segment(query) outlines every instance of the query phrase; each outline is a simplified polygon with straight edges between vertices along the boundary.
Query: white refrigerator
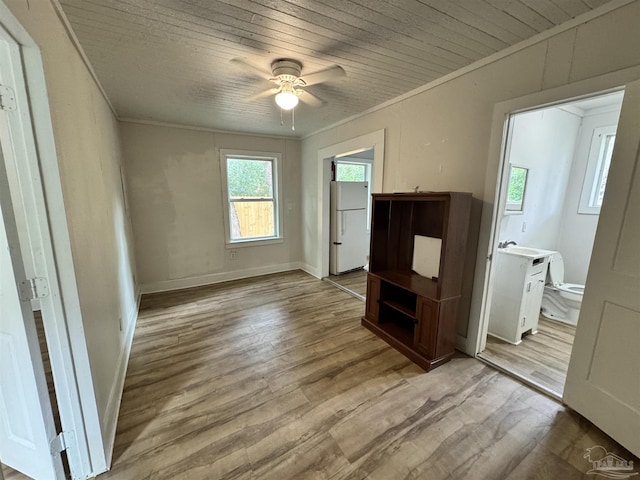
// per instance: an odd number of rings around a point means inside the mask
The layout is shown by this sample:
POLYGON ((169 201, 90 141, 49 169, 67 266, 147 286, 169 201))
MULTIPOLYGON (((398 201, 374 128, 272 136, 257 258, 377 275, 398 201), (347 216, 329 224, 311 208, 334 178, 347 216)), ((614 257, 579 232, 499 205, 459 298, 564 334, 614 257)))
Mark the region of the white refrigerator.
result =
POLYGON ((330 250, 330 273, 336 275, 366 266, 369 247, 369 235, 367 225, 367 210, 369 199, 368 182, 341 182, 331 181, 331 227, 330 250))

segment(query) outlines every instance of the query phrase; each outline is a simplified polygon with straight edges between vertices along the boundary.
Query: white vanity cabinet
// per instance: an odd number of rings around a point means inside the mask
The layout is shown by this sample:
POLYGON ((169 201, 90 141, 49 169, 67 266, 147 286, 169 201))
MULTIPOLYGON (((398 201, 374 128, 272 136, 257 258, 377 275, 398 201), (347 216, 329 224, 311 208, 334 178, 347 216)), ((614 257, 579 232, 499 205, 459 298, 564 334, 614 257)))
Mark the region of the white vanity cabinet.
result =
POLYGON ((555 252, 524 247, 512 247, 504 249, 499 249, 495 257, 496 261, 494 273, 493 293, 489 320, 488 333, 493 336, 516 345, 520 343, 524 333, 529 331, 533 334, 537 332, 539 315, 546 277, 547 268, 550 255, 555 252))

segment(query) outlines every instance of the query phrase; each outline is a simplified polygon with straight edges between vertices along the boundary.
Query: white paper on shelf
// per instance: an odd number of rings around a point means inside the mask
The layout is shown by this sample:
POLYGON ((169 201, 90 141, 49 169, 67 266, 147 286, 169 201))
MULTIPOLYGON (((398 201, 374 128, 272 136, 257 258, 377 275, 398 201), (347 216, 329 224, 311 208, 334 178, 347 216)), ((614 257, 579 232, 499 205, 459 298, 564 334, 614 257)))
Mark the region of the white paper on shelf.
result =
POLYGON ((412 266, 413 271, 427 278, 438 277, 439 273, 442 239, 438 238, 419 235, 414 235, 414 248, 412 266))

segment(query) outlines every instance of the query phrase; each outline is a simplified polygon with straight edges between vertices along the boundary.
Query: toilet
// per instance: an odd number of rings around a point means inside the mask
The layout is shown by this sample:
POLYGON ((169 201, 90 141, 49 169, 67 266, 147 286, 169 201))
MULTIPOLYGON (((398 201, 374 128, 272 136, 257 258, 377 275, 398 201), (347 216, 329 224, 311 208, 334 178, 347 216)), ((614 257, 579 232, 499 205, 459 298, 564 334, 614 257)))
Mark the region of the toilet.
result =
POLYGON ((584 291, 584 285, 568 283, 564 283, 564 264, 561 254, 556 252, 550 256, 547 277, 547 282, 544 288, 544 292, 541 307, 541 312, 543 316, 549 319, 573 325, 577 324, 584 291))

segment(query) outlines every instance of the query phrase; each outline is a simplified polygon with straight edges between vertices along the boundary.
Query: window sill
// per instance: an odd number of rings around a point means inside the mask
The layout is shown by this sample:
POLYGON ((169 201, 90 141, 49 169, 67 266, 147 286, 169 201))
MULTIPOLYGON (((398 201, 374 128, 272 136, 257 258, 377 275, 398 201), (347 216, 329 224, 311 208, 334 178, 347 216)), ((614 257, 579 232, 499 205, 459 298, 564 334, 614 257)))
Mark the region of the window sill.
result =
POLYGON ((578 215, 600 215, 600 208, 590 208, 586 207, 588 208, 582 209, 582 208, 577 211, 578 215))
POLYGON ((235 241, 231 242, 232 241, 226 241, 226 248, 231 249, 249 247, 253 247, 284 243, 284 237, 279 237, 277 238, 259 239, 255 239, 235 241))

